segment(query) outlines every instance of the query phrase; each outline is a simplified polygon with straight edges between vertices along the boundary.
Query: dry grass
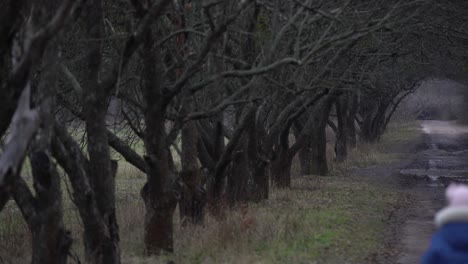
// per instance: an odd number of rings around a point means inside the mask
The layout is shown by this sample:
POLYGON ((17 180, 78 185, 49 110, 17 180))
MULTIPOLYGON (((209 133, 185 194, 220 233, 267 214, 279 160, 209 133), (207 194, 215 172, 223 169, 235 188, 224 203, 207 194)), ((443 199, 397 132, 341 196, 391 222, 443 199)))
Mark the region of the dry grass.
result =
MULTIPOLYGON (((121 231, 121 243, 123 250, 135 252, 141 247, 144 210, 143 203, 140 198, 139 193, 143 185, 145 180, 141 178, 118 178, 116 182, 117 218, 121 231)), ((7 263, 30 263, 31 236, 27 226, 22 216, 15 203, 11 200, 0 214, 0 264, 7 263)), ((67 228, 71 233, 74 240, 72 248, 72 254, 83 261, 82 233, 83 228, 79 214, 72 202, 69 194, 67 190, 68 182, 63 179, 64 209, 64 222, 67 228)), ((72 259, 69 263, 74 263, 72 259)))
POLYGON ((380 145, 386 147, 392 146, 399 145, 410 140, 416 139, 420 134, 420 130, 421 128, 419 122, 412 120, 414 121, 398 122, 391 122, 382 138, 380 145))
MULTIPOLYGON (((380 141, 380 142, 374 144, 360 143, 358 147, 349 151, 347 160, 340 164, 336 164, 332 159, 330 160, 331 168, 331 175, 346 173, 349 169, 360 168, 364 168, 375 165, 394 162, 402 157, 402 151, 406 156, 408 150, 402 150, 401 148, 405 146, 403 142, 411 141, 417 138, 420 134, 420 126, 415 120, 410 122, 400 122, 390 123, 388 128, 380 141)), ((334 150, 329 145, 328 154, 329 158, 334 156, 334 150)))
MULTIPOLYGON (((363 263, 370 254, 379 250, 386 221, 390 210, 398 201, 398 194, 352 178, 334 177, 301 177, 293 180, 293 188, 289 190, 273 190, 269 200, 259 204, 252 204, 246 217, 254 221, 254 225, 247 229, 242 228, 245 218, 236 210, 229 212, 225 220, 217 221, 208 215, 204 227, 191 227, 181 228, 176 224, 175 239, 176 254, 152 259, 144 258, 142 240, 144 207, 139 199, 122 200, 118 205, 118 219, 120 227, 123 263, 167 263, 168 259, 180 263, 341 263, 345 260, 349 263, 363 263)), ((6 263, 27 263, 29 252, 29 233, 19 213, 14 211, 0 214, 0 254, 6 263)), ((75 239, 73 252, 82 260, 81 232, 82 228, 75 210, 68 210, 65 220, 75 239)), ((179 222, 176 215, 175 223, 179 222)))
POLYGON ((371 253, 378 251, 383 240, 383 231, 389 211, 398 201, 397 194, 360 181, 356 179, 333 177, 322 178, 314 177, 301 177, 294 180, 292 190, 274 190, 269 201, 250 205, 249 212, 245 218, 237 210, 231 211, 223 221, 217 221, 208 216, 204 227, 176 228, 175 240, 176 254, 148 259, 140 256, 141 250, 126 253, 123 257, 124 263, 167 263, 170 259, 176 263, 344 263, 363 263, 371 253), (241 228, 246 218, 256 223, 248 230, 241 228))
POLYGON ((388 153, 384 151, 382 146, 369 144, 361 144, 359 147, 354 149, 349 152, 347 160, 340 164, 332 163, 332 170, 338 170, 358 168, 364 168, 375 165, 379 164, 388 163, 394 161, 397 157, 397 155, 393 153, 388 153))

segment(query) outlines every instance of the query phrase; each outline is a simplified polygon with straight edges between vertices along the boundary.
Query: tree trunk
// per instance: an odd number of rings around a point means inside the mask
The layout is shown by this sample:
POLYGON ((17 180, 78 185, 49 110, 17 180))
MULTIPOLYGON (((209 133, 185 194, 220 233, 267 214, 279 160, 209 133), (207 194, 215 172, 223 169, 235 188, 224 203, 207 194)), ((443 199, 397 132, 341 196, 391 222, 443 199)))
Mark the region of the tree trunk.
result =
MULTIPOLYGON (((54 128, 54 137, 52 141, 52 149, 54 157, 61 166, 66 172, 73 188, 73 199, 78 208, 83 223, 84 231, 85 255, 87 263, 115 263, 115 256, 112 250, 114 243, 109 232, 107 223, 103 219, 101 212, 98 207, 96 196, 92 188, 87 174, 89 163, 81 149, 80 145, 67 133, 66 129, 56 122, 54 128)), ((114 165, 113 173, 116 171, 116 162, 114 165)))
MULTIPOLYGON (((298 151, 298 155, 300 168, 300 175, 312 175, 312 165, 311 161, 312 157, 312 147, 310 138, 311 130, 313 127, 308 129, 306 136, 302 135, 307 124, 307 118, 300 118, 294 123, 293 130, 295 134, 296 142, 300 138, 302 138, 301 146, 298 151)), ((314 117, 312 116, 309 118, 311 119, 314 117)))
MULTIPOLYGON (((233 132, 229 142, 225 147, 220 157, 218 158, 216 163, 213 177, 209 187, 209 200, 211 209, 214 214, 218 215, 223 208, 224 199, 225 179, 233 178, 230 174, 234 171, 227 169, 231 163, 231 162, 240 152, 246 150, 238 146, 240 145, 245 147, 245 143, 246 137, 244 132, 252 119, 255 119, 255 108, 251 107, 245 107, 242 112, 239 123, 233 132)), ((248 165, 246 163, 245 169, 248 165)))
MULTIPOLYGON (((293 155, 298 154, 300 165, 300 175, 311 175, 313 172, 313 165, 311 161, 313 154, 313 144, 311 140, 312 131, 315 127, 316 122, 313 110, 309 110, 304 114, 295 120, 293 126, 293 131, 296 138, 295 144, 298 148, 293 155)), ((320 100, 321 96, 316 100, 320 100)), ((318 105, 313 108, 319 107, 318 105)))
POLYGON ((359 91, 352 91, 350 97, 348 101, 348 111, 346 117, 346 121, 345 123, 347 127, 346 132, 347 130, 347 142, 350 149, 356 148, 357 146, 357 138, 356 131, 355 118, 358 112, 359 104, 359 91))
POLYGON ((142 195, 145 205, 144 241, 146 253, 149 255, 158 255, 166 252, 171 253, 174 251, 173 244, 173 215, 178 201, 172 197, 173 193, 164 193, 158 192, 150 187, 148 182, 142 190, 142 195))
POLYGON ((301 175, 311 175, 313 171, 313 166, 311 161, 312 159, 312 143, 310 139, 307 139, 303 147, 300 149, 299 154, 300 167, 301 175))
POLYGON ((235 149, 231 156, 230 170, 228 173, 229 177, 228 178, 226 194, 229 204, 231 207, 238 203, 246 202, 249 198, 249 184, 252 180, 252 175, 253 171, 250 167, 249 159, 256 157, 248 155, 256 155, 256 150, 250 149, 255 147, 255 142, 252 146, 252 140, 255 140, 255 135, 252 134, 255 128, 255 116, 256 108, 249 105, 238 110, 238 123, 245 122, 244 124, 245 128, 235 149), (252 113, 242 120, 241 116, 248 112, 252 113))
POLYGON ((337 120, 337 126, 335 146, 336 162, 340 163, 346 160, 348 152, 347 151, 347 135, 348 137, 347 128, 349 127, 347 124, 347 108, 346 110, 347 100, 346 95, 341 96, 343 97, 337 99, 335 103, 336 108, 337 120))
MULTIPOLYGON (((85 251, 89 262, 103 261, 107 263, 120 263, 119 234, 115 211, 115 184, 116 164, 111 164, 110 149, 107 134, 107 126, 106 121, 107 109, 107 105, 109 98, 108 94, 100 84, 99 76, 101 69, 102 57, 102 43, 99 41, 94 41, 88 44, 90 50, 86 62, 86 80, 83 86, 83 114, 86 126, 89 162, 88 176, 91 186, 94 191, 98 209, 109 234, 109 242, 96 245, 93 242, 94 236, 92 228, 85 228, 85 251)), ((102 39, 104 36, 102 27, 104 22, 102 0, 97 0, 87 3, 87 15, 86 19, 87 27, 87 34, 90 38, 97 39, 102 39)))
POLYGON ((24 15, 21 15, 23 8, 27 3, 27 1, 21 0, 4 0, 1 6, 0 15, 0 50, 2 51, 0 55, 0 87, 2 87, 2 94, 0 97, 0 138, 6 132, 10 123, 17 106, 17 103, 21 94, 22 89, 11 85, 6 85, 9 75, 9 71, 11 70, 10 59, 10 48, 13 37, 24 19, 24 15))
MULTIPOLYGON (((145 147, 148 154, 145 157, 147 165, 147 182, 143 188, 141 193, 145 206, 145 217, 144 238, 146 253, 149 255, 158 255, 164 252, 173 252, 173 216, 177 203, 178 199, 175 187, 175 176, 169 167, 171 157, 168 149, 165 145, 164 115, 155 115, 161 111, 148 111, 146 118, 146 132, 145 147)), ((160 105, 156 99, 155 105, 160 105)))
POLYGON ((313 135, 311 138, 311 145, 313 146, 311 149, 311 154, 309 162, 310 162, 311 170, 310 174, 315 175, 325 175, 328 173, 328 169, 326 147, 327 147, 326 138, 325 127, 318 127, 313 130, 313 135))
POLYGON ((72 242, 72 238, 69 232, 65 228, 63 221, 63 211, 61 181, 60 177, 52 161, 50 152, 54 118, 55 101, 54 99, 56 91, 57 81, 57 45, 52 45, 45 50, 43 63, 42 66, 43 70, 39 84, 33 100, 36 105, 40 105, 40 115, 42 122, 42 128, 38 133, 30 147, 30 160, 34 182, 36 211, 34 219, 30 224, 32 237, 32 263, 66 263, 69 252, 72 242))
MULTIPOLYGON (((302 144, 301 142, 301 147, 298 151, 298 155, 300 166, 300 175, 312 175, 313 167, 311 162, 312 158, 312 144, 310 135, 313 128, 309 128, 307 136, 303 137, 302 144)), ((300 119, 295 122, 294 128, 296 140, 300 138, 307 124, 307 119, 300 119)), ((309 117, 312 118, 314 117, 309 117)))
POLYGON ((31 156, 31 161, 33 173, 35 181, 34 185, 36 192, 36 213, 34 219, 30 225, 32 236, 32 263, 66 263, 69 252, 72 242, 72 238, 69 232, 65 228, 63 223, 62 200, 62 193, 60 189, 60 177, 52 163, 48 155, 44 152, 34 152, 31 156))
MULTIPOLYGON (((199 162, 197 148, 199 138, 195 121, 189 121, 182 129, 182 158, 181 156, 182 169, 180 176, 183 182, 183 186, 181 194, 181 199, 179 203, 179 210, 181 222, 182 225, 191 224, 202 224, 204 221, 204 208, 206 204, 206 192, 203 186, 202 179, 202 173, 199 162)), ((183 111, 187 113, 191 111, 191 98, 188 97, 184 105, 187 108, 183 111)))
POLYGON ((278 188, 290 188, 291 184, 291 171, 292 159, 294 155, 290 155, 289 150, 289 132, 290 128, 286 127, 282 132, 278 141, 276 145, 276 152, 273 160, 271 164, 270 170, 272 178, 273 185, 278 188))
POLYGON ((247 135, 243 135, 241 142, 237 150, 233 155, 232 161, 230 166, 230 170, 227 184, 227 188, 226 193, 229 204, 231 207, 239 203, 247 201, 249 196, 249 181, 251 170, 250 172, 247 150, 248 139, 247 135))
POLYGON ((336 99, 336 93, 332 93, 328 95, 317 105, 313 115, 315 127, 313 129, 310 138, 310 149, 311 153, 310 157, 311 169, 312 169, 310 174, 317 175, 325 175, 328 173, 327 152, 326 127, 330 112, 335 99, 336 99))
POLYGON ((52 263, 67 263, 67 260, 72 242, 71 236, 69 232, 62 228, 56 229, 55 223, 54 219, 42 219, 45 220, 52 220, 52 222, 49 222, 50 226, 43 226, 39 231, 32 234, 32 262, 33 264, 52 263))
POLYGON ((249 167, 254 168, 253 173, 254 173, 253 178, 254 182, 252 188, 252 192, 250 196, 251 201, 258 202, 269 199, 269 172, 267 169, 267 165, 268 163, 264 160, 258 160, 249 167))
POLYGON ((120 263, 119 235, 118 228, 115 212, 115 176, 117 168, 117 163, 112 163, 110 157, 110 152, 108 142, 105 115, 107 106, 94 101, 88 101, 86 114, 86 129, 88 137, 88 154, 90 159, 88 172, 91 185, 94 191, 99 211, 108 230, 110 238, 110 244, 101 244, 102 248, 96 251, 95 245, 91 242, 94 235, 89 233, 94 231, 91 229, 85 229, 85 243, 87 255, 89 260, 103 260, 107 263, 120 263))
POLYGON ((258 117, 260 109, 256 108, 257 116, 251 119, 252 125, 248 127, 247 132, 249 136, 248 153, 249 157, 248 161, 252 180, 251 188, 249 198, 250 201, 257 202, 268 199, 269 193, 269 172, 267 169, 268 164, 268 160, 264 155, 264 145, 267 134, 264 128, 258 121, 258 117))
POLYGON ((156 99, 158 97, 150 96, 146 98, 154 100, 154 105, 150 107, 145 118, 146 124, 146 133, 145 145, 147 156, 145 157, 147 165, 147 176, 148 180, 142 190, 141 194, 145 204, 145 230, 144 239, 146 251, 148 255, 159 254, 166 252, 173 252, 173 216, 177 203, 177 196, 175 188, 175 175, 170 169, 170 154, 165 141, 166 137, 164 129, 164 115, 160 114, 161 110, 156 108, 161 106, 161 102, 156 99))
MULTIPOLYGON (((9 181, 13 182, 11 193, 27 223, 32 236, 32 263, 66 263, 72 239, 68 231, 66 231, 63 223, 62 198, 60 177, 51 158, 50 153, 54 106, 53 98, 56 91, 57 78, 56 74, 57 46, 49 44, 45 51, 39 83, 32 92, 30 87, 29 70, 23 80, 26 84, 25 89, 19 89, 15 93, 22 93, 10 127, 10 141, 3 150, 5 157, 12 159, 17 158, 9 152, 9 148, 12 144, 25 151, 16 150, 16 156, 20 158, 21 162, 8 161, 18 165, 13 168, 8 168, 10 164, 4 162, 2 157, 0 168, 15 174, 9 181), (30 138, 32 138, 29 148, 35 196, 29 187, 19 174, 20 168, 25 155, 30 138), (18 131, 29 133, 18 137, 14 134, 18 131), (36 134, 32 137, 40 123, 41 127, 36 134), (29 108, 32 103, 35 110, 29 108), (16 141, 18 138, 21 142, 16 141)), ((10 106, 16 107, 16 99, 10 98, 10 106)), ((14 62, 20 59, 15 57, 12 64, 13 68, 17 67, 14 62)), ((2 184, 3 173, 0 173, 0 189, 2 184)), ((4 132, 0 127, 0 135, 4 132)), ((38 16, 34 19, 44 18, 38 16)), ((28 67, 34 67, 31 63, 28 67)))
POLYGON ((268 137, 262 127, 258 125, 250 130, 249 153, 249 166, 252 174, 253 181, 252 188, 250 196, 251 201, 258 202, 268 199, 269 195, 269 187, 270 183, 269 180, 268 159, 263 156, 262 147, 262 139, 268 137))
POLYGON ((273 185, 278 188, 290 188, 291 186, 291 174, 292 158, 287 155, 280 155, 275 161, 271 163, 271 167, 270 168, 273 185))
POLYGON ((188 170, 182 171, 180 176, 184 183, 181 194, 181 199, 179 203, 179 207, 181 223, 183 225, 189 224, 199 225, 204 223, 205 209, 206 204, 207 200, 206 191, 201 184, 202 174, 203 172, 199 169, 194 170, 188 170))
POLYGON ((160 48, 153 37, 153 31, 157 31, 157 28, 150 28, 145 33, 140 55, 143 63, 142 82, 141 86, 143 97, 145 98, 144 113, 145 126, 144 142, 146 154, 145 158, 147 167, 147 181, 142 190, 141 193, 145 206, 145 215, 144 238, 145 247, 147 255, 157 255, 167 252, 173 252, 173 216, 179 197, 175 172, 171 170, 171 162, 172 156, 170 152, 165 129, 165 116, 170 98, 163 92, 162 79, 163 73, 160 48))
POLYGON ((374 143, 379 141, 383 132, 383 128, 385 121, 385 114, 388 107, 388 103, 382 102, 378 102, 380 103, 375 103, 369 112, 364 118, 363 122, 361 126, 361 139, 365 142, 370 143, 374 143))

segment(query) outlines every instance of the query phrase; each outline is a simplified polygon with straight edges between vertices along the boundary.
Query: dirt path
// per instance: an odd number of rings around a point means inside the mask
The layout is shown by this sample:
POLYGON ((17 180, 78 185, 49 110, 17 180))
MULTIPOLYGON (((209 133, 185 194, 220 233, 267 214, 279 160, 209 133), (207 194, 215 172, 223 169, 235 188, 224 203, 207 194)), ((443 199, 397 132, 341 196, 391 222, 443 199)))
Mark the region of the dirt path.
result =
POLYGON ((455 122, 439 121, 421 121, 422 131, 422 143, 417 149, 414 160, 400 171, 400 180, 402 180, 402 186, 412 199, 410 206, 404 210, 402 217, 402 223, 399 233, 399 253, 396 262, 402 264, 418 263, 429 245, 431 236, 434 231, 433 218, 435 213, 444 206, 444 186, 453 181, 462 182, 468 180, 468 127, 459 125, 455 122))
POLYGON ((429 190, 426 188, 422 188, 412 190, 412 197, 414 202, 407 208, 406 208, 403 222, 399 231, 399 242, 400 254, 398 254, 396 263, 403 264, 415 264, 420 262, 421 257, 429 246, 432 233, 434 232, 433 217, 435 213, 441 206, 443 202, 443 196, 441 190, 429 190))
POLYGON ((444 193, 444 187, 451 182, 466 182, 468 178, 468 126, 460 126, 456 122, 442 121, 421 121, 421 136, 419 140, 408 142, 399 146, 393 146, 388 152, 400 154, 403 158, 397 162, 356 170, 355 174, 365 177, 366 181, 373 181, 381 186, 385 186, 401 193, 402 197, 408 198, 396 212, 393 222, 389 224, 389 230, 385 237, 387 246, 376 260, 370 263, 413 264, 420 263, 421 257, 429 246, 431 237, 434 231, 433 220, 434 214, 443 207, 445 202, 444 193))

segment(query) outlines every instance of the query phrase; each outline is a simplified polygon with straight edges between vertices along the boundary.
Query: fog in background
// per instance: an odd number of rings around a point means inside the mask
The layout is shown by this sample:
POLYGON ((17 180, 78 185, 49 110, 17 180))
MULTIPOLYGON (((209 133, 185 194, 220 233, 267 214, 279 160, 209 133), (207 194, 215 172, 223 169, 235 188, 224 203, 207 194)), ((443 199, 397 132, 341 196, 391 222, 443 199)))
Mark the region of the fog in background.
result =
POLYGON ((452 80, 446 80, 436 79, 426 81, 411 95, 402 103, 396 114, 395 119, 405 120, 414 119, 414 118, 422 120, 458 120, 464 122, 468 122, 467 112, 468 106, 468 87, 452 80))

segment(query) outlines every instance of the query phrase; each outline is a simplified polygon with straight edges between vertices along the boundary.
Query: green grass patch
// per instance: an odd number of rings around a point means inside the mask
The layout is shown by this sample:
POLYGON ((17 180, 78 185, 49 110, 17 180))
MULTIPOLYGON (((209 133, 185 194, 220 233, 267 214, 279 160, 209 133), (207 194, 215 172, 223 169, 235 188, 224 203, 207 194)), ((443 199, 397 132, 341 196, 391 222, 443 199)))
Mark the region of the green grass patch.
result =
POLYGON ((416 121, 411 121, 409 122, 391 122, 388 127, 382 138, 381 142, 378 144, 384 147, 388 147, 394 145, 402 144, 410 140, 417 139, 420 135, 420 124, 416 121))

